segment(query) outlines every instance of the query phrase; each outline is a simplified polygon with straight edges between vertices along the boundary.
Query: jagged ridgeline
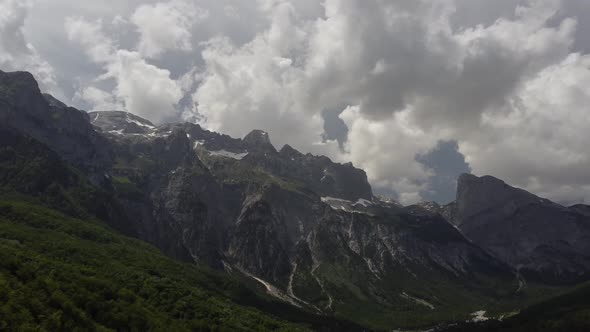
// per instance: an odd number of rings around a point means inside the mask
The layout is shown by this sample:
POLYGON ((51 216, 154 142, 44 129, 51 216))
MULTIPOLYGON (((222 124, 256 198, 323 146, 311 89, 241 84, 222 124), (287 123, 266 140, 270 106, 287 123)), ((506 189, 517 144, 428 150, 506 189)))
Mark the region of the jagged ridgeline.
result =
MULTIPOLYGON (((336 164, 326 157, 303 154, 287 145, 277 151, 266 132, 255 129, 241 140, 212 132, 190 123, 156 125, 135 115, 120 111, 87 113, 70 107, 41 92, 30 73, 0 73, 0 184, 2 195, 0 245, 7 256, 3 259, 0 298, 15 304, 2 309, 0 316, 11 317, 19 313, 19 320, 1 321, 0 329, 37 324, 50 331, 57 327, 90 326, 119 329, 125 326, 160 329, 164 326, 177 326, 181 329, 218 328, 253 330, 298 329, 339 330, 426 328, 444 322, 469 320, 473 312, 486 311, 488 316, 499 316, 563 289, 554 282, 564 275, 569 283, 583 281, 587 272, 585 239, 588 212, 584 205, 563 210, 549 206, 554 219, 570 213, 580 234, 572 248, 552 245, 554 238, 543 238, 534 243, 527 240, 523 248, 500 248, 496 239, 503 238, 503 231, 485 226, 497 219, 532 217, 527 211, 536 198, 497 200, 486 208, 479 197, 460 185, 458 201, 444 208, 433 204, 404 207, 395 202, 374 197, 365 173, 351 164, 336 164), (574 248, 578 255, 570 265, 555 265, 574 248), (118 302, 122 311, 103 312, 108 301, 118 302), (488 209, 501 209, 501 217, 488 217, 488 209), (541 274, 552 267, 551 284, 541 274), (93 282, 110 287, 104 294, 93 282), (222 303, 204 310, 207 301, 222 303), (157 283, 146 291, 141 285, 157 283), (506 206, 517 206, 508 214, 506 206), (522 263, 535 256, 530 265, 522 263)), ((527 237, 512 237, 514 243, 527 237)))

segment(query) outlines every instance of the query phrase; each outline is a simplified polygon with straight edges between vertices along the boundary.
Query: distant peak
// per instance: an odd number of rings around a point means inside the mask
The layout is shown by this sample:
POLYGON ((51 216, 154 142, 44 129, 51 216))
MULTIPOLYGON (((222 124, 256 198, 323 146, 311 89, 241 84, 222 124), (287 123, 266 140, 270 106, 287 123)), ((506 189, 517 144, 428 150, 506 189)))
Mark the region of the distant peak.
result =
POLYGON ((502 180, 495 177, 489 175, 485 175, 480 177, 468 173, 464 173, 458 177, 458 193, 469 187, 488 188, 496 188, 496 190, 502 188, 506 190, 511 189, 516 189, 509 186, 502 180))
POLYGON ((11 72, 6 72, 0 71, 0 84, 5 88, 0 91, 0 96, 8 93, 14 96, 23 96, 23 100, 30 100, 31 98, 40 99, 44 98, 42 97, 38 84, 34 77, 31 73, 23 71, 11 72))
POLYGON ((270 142, 270 141, 268 133, 262 130, 256 129, 254 131, 253 129, 250 133, 246 135, 244 139, 254 139, 254 138, 258 139, 262 139, 268 141, 269 144, 270 142))
POLYGON ((467 219, 489 209, 501 209, 507 206, 518 206, 534 202, 550 202, 541 199, 533 194, 521 189, 513 187, 505 183, 504 181, 489 175, 479 177, 469 174, 463 174, 458 178, 457 195, 458 217, 461 219, 467 219))
POLYGON ((273 146, 270 140, 268 133, 262 130, 252 130, 248 135, 246 135, 242 141, 251 147, 256 148, 261 148, 276 151, 273 146))
POLYGON ((460 175, 458 179, 461 180, 477 179, 478 177, 470 173, 464 173, 460 175))
POLYGON ((286 143, 280 151, 281 154, 289 156, 300 156, 303 154, 286 143))
POLYGON ((144 134, 152 131, 157 128, 150 121, 133 114, 123 111, 101 111, 97 112, 92 112, 88 113, 92 124, 100 128, 104 131, 109 132, 117 131, 121 133, 140 134, 144 134))

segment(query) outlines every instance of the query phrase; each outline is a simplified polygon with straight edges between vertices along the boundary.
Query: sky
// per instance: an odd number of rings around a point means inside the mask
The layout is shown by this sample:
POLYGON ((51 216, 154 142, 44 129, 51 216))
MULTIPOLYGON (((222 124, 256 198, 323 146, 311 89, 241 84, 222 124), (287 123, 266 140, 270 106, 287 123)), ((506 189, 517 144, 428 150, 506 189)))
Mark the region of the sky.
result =
POLYGON ((0 0, 0 69, 32 71, 43 89, 66 103, 84 110, 126 110, 157 123, 184 121, 196 122, 208 129, 241 138, 253 129, 266 130, 277 148, 287 143, 302 151, 326 155, 339 162, 350 162, 366 171, 375 192, 390 195, 407 204, 429 199, 444 203, 453 200, 457 175, 467 171, 479 175, 492 175, 531 192, 564 203, 590 202, 590 113, 590 1, 582 0, 181 0, 146 1, 0 0))

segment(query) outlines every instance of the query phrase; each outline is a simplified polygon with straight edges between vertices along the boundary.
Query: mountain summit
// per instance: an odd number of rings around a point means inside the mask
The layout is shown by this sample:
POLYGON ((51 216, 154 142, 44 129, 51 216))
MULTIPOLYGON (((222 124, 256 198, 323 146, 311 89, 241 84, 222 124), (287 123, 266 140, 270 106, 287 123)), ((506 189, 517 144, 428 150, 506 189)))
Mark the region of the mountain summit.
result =
POLYGON ((449 206, 451 220, 458 225, 463 233, 474 242, 531 277, 549 282, 575 282, 586 280, 590 274, 590 220, 585 212, 589 207, 581 205, 569 208, 532 194, 524 190, 512 187, 500 180, 491 176, 477 177, 473 175, 465 174, 459 177, 456 201, 449 206))

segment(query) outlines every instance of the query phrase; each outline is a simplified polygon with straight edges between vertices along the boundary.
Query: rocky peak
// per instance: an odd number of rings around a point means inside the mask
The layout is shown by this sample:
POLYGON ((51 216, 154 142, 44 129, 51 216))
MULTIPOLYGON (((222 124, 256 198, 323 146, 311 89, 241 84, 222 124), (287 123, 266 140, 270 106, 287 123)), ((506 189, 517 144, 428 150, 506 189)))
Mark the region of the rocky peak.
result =
POLYGON ((2 84, 2 88, 0 91, 4 96, 8 94, 15 95, 24 95, 28 97, 36 96, 41 95, 41 93, 38 85, 32 74, 28 72, 16 71, 18 72, 6 72, 0 71, 0 83, 2 84))
POLYGON ((7 125, 45 144, 53 150, 59 153, 61 157, 77 166, 92 173, 91 177, 102 178, 104 171, 112 161, 108 145, 104 139, 94 131, 85 112, 67 106, 50 95, 44 95, 40 92, 39 87, 32 74, 25 72, 16 72, 8 73, 0 71, 0 123, 7 125))
POLYGON ((417 204, 417 206, 419 206, 428 211, 434 213, 440 213, 442 208, 437 202, 431 201, 422 201, 417 204))
MULTIPOLYGON (((47 103, 40 92, 39 87, 32 74, 25 72, 6 72, 0 71, 0 102, 6 106, 11 107, 13 112, 16 111, 20 113, 35 113, 34 116, 44 116, 47 118, 50 114, 45 114, 40 110, 47 108, 47 103)), ((9 114, 5 113, 0 116, 5 116, 9 114)), ((19 114, 15 116, 21 116, 24 114, 19 114)))
POLYGON ((276 152, 276 151, 270 140, 268 133, 264 131, 260 130, 254 130, 244 137, 243 142, 247 146, 249 150, 254 150, 271 151, 276 152))
POLYGON ((304 156, 302 153, 290 146, 290 145, 287 144, 283 146, 279 153, 283 156, 287 158, 291 158, 293 159, 300 158, 304 156))
POLYGON ((583 206, 579 206, 568 208, 537 196, 524 190, 512 187, 499 179, 489 176, 478 177, 464 173, 458 180, 457 200, 454 204, 450 204, 452 215, 450 219, 459 226, 464 235, 477 244, 516 268, 525 276, 549 282, 564 283, 575 282, 585 275, 590 274, 590 248, 586 243, 590 233, 590 224, 588 224, 589 209, 583 206))
POLYGON ((478 177, 471 174, 463 174, 458 178, 457 197, 456 201, 457 213, 456 218, 459 220, 465 220, 485 211, 496 208, 504 210, 535 202, 550 202, 534 195, 522 189, 511 187, 501 180, 491 176, 486 176, 478 177))
POLYGON ((102 111, 100 112, 93 112, 89 113, 92 124, 105 132, 118 132, 122 134, 144 134, 152 132, 156 127, 149 121, 130 113, 122 111, 102 111))

